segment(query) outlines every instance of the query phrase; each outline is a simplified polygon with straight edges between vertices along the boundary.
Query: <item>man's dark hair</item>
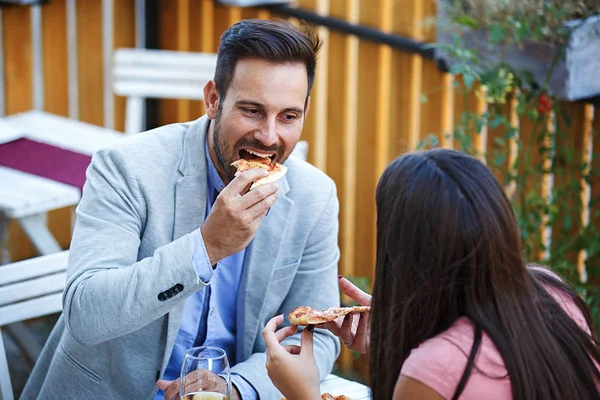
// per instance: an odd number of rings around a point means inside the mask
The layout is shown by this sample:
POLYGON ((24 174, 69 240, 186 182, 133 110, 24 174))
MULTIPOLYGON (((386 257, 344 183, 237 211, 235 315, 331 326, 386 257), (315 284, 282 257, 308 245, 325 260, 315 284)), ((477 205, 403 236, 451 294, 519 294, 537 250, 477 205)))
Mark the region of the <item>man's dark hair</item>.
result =
POLYGON ((308 83, 307 98, 309 95, 314 81, 316 65, 316 56, 322 44, 321 40, 315 32, 305 25, 298 26, 286 21, 273 21, 254 19, 250 20, 243 20, 229 27, 220 38, 215 76, 216 87, 222 99, 224 99, 229 88, 237 62, 242 59, 253 58, 261 59, 278 64, 297 63, 302 63, 306 66, 308 83))

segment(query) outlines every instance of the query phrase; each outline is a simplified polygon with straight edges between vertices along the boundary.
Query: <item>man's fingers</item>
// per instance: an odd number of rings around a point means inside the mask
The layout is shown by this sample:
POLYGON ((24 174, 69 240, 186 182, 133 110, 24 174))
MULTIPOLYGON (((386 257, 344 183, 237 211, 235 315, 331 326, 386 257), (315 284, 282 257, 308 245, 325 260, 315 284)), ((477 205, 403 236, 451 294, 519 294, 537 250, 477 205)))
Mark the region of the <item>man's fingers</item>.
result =
POLYGON ((172 400, 178 396, 179 392, 179 385, 180 379, 178 378, 177 380, 173 381, 169 381, 159 380, 157 383, 158 386, 159 382, 168 382, 168 386, 167 384, 165 388, 163 383, 163 388, 159 387, 164 393, 164 399, 167 400, 172 400))
POLYGON ((279 193, 275 192, 257 203, 250 207, 246 212, 247 217, 252 221, 256 222, 260 222, 265 215, 268 210, 274 203, 278 199, 278 194, 279 193))
POLYGON ((362 306, 371 306, 371 298, 372 296, 366 293, 353 284, 346 278, 340 277, 339 282, 339 286, 343 293, 344 293, 348 296, 356 301, 362 306))
POLYGON ((275 332, 275 334, 279 342, 283 341, 286 338, 293 335, 297 332, 297 326, 291 325, 293 326, 288 326, 279 330, 275 332))
MULTIPOLYGON (((241 197, 241 203, 240 208, 243 210, 251 210, 265 200, 274 195, 277 195, 278 189, 278 185, 275 183, 268 183, 253 190, 249 192, 241 197)), ((262 209, 266 212, 267 207, 262 209)))
POLYGON ((262 169, 256 169, 256 168, 244 172, 235 177, 225 188, 223 191, 228 194, 237 195, 241 194, 248 185, 257 180, 268 175, 266 171, 262 169))

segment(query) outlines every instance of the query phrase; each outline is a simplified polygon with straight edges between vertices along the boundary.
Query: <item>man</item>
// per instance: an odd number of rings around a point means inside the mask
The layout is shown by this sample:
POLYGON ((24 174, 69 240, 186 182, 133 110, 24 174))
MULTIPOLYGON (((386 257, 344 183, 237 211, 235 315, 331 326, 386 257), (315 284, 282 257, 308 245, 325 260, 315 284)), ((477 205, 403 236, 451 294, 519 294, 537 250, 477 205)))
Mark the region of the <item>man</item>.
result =
MULTIPOLYGON (((270 318, 302 304, 322 308, 338 305, 337 268, 338 204, 334 182, 318 170, 290 155, 300 136, 309 106, 309 96, 314 76, 319 40, 310 33, 298 30, 289 24, 255 20, 241 22, 229 28, 221 37, 215 79, 204 86, 206 115, 191 123, 169 125, 136 136, 96 153, 88 170, 71 247, 63 311, 23 392, 23 399, 144 399, 161 398, 171 400, 178 395, 178 378, 185 349, 203 344, 223 347, 232 365, 233 399, 280 399, 280 395, 268 378, 265 367, 265 347, 260 332, 270 318), (289 167, 286 177, 247 192, 250 183, 265 175, 259 170, 249 170, 236 177, 232 162, 241 158, 251 158, 264 155, 289 167)), ((315 356, 322 376, 329 372, 339 351, 339 342, 329 332, 315 332, 315 356)), ((299 335, 293 336, 287 344, 299 344, 299 335)))

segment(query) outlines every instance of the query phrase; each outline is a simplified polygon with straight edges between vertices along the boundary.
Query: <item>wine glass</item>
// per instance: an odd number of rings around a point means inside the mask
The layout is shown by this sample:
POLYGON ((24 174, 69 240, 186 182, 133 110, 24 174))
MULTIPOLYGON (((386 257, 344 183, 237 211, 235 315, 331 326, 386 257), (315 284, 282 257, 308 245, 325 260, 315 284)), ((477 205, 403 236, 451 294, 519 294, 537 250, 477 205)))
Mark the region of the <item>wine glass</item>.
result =
POLYGON ((180 395, 183 400, 229 400, 231 392, 231 378, 230 369, 226 353, 223 349, 217 347, 207 346, 201 346, 192 348, 187 350, 182 364, 180 384, 180 395))

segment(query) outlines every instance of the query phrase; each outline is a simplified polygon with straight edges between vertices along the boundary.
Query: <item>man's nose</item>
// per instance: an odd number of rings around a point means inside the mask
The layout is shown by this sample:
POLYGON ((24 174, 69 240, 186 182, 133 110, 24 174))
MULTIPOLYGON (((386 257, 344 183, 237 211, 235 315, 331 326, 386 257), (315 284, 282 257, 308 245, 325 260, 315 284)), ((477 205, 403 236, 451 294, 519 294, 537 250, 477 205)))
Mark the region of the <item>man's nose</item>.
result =
POLYGON ((278 138, 275 118, 265 118, 259 130, 254 133, 254 138, 262 143, 265 147, 269 147, 278 143, 278 138))

